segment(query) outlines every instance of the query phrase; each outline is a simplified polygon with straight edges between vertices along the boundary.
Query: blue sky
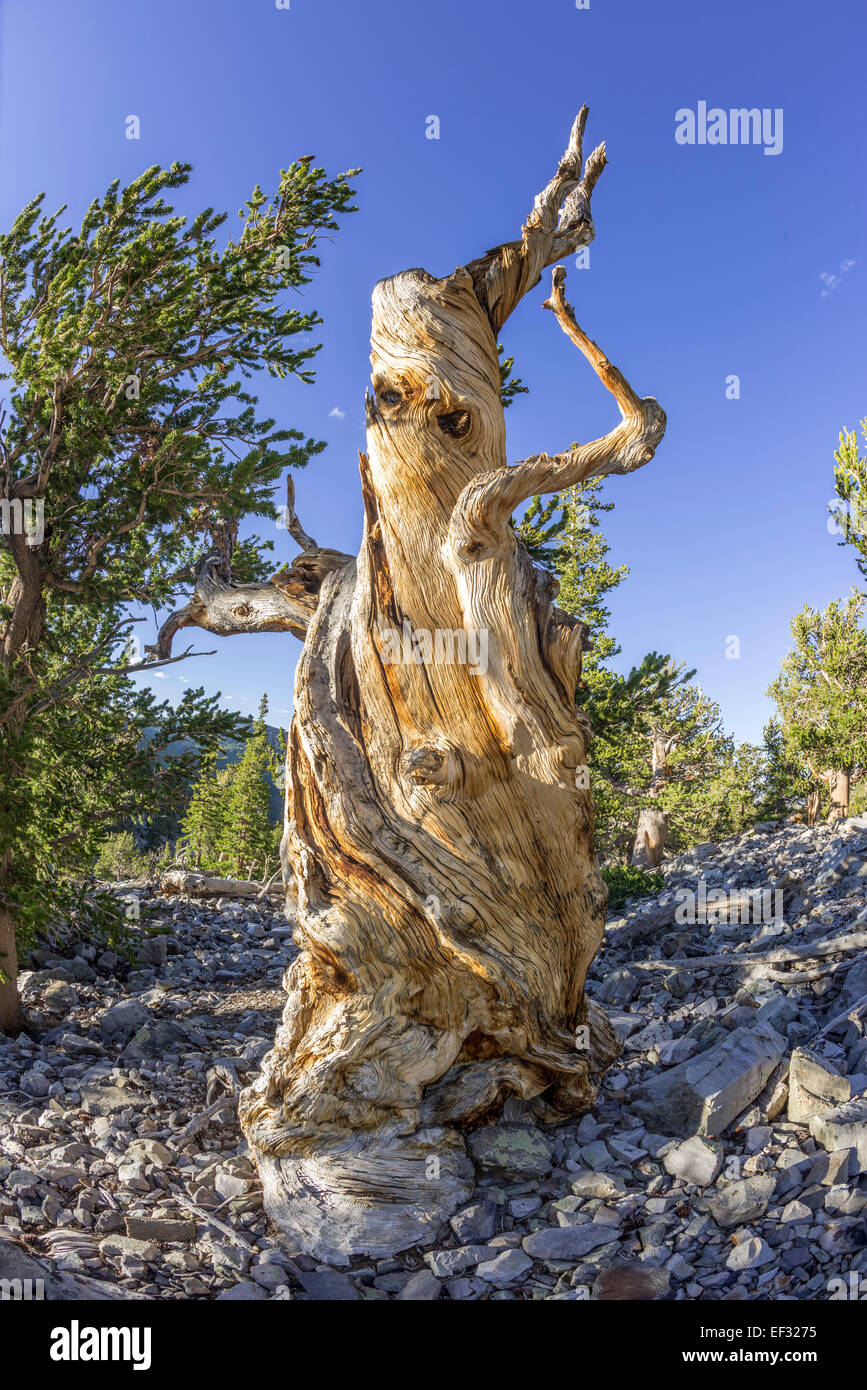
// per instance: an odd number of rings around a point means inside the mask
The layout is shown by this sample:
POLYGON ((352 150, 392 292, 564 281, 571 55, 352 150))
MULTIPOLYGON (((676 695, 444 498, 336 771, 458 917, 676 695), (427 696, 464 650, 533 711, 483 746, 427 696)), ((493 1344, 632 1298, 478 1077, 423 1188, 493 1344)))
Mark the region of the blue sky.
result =
MULTIPOLYGON (((196 169, 179 207, 237 209, 257 181, 268 191, 291 159, 312 152, 331 174, 360 164, 356 212, 325 251, 321 270, 305 297, 324 317, 315 386, 262 381, 262 406, 282 423, 328 441, 327 451, 296 477, 299 514, 319 543, 355 552, 362 527, 356 451, 362 446, 371 288, 380 277, 418 264, 439 275, 515 235, 560 155, 579 104, 589 103, 588 148, 604 137, 610 161, 593 199, 597 235, 586 270, 570 267, 566 290, 580 321, 641 393, 656 395, 669 415, 667 438, 647 469, 606 484, 611 559, 632 571, 610 604, 624 668, 653 648, 688 662, 738 738, 758 738, 772 707, 763 695, 789 642, 789 617, 806 602, 822 606, 859 580, 851 551, 837 546, 826 525, 837 433, 867 415, 865 368, 865 112, 860 71, 867 27, 862 3, 741 0, 701 7, 692 0, 593 0, 581 11, 572 0, 440 0, 435 4, 390 0, 292 0, 288 11, 271 0, 78 0, 0 0, 0 221, 5 226, 37 190, 75 219, 115 175, 127 181, 149 164, 188 159, 196 169), (675 139, 676 111, 755 106, 783 112, 783 148, 768 156, 760 145, 680 145, 675 139), (140 117, 141 139, 125 138, 127 116, 140 117), (725 398, 730 375, 740 378, 740 399, 725 398), (425 138, 430 115, 439 116, 440 139, 425 138), (725 657, 731 636, 740 639, 740 659, 725 657)), ((593 374, 541 306, 548 282, 529 295, 506 326, 504 341, 531 392, 508 411, 509 461, 604 433, 617 412, 593 374)), ((173 698, 192 679, 246 711, 267 691, 274 720, 287 722, 299 642, 286 635, 213 639, 203 632, 195 644, 218 655, 169 667, 154 688, 173 698)), ((274 530, 277 564, 295 553, 285 532, 274 530)))

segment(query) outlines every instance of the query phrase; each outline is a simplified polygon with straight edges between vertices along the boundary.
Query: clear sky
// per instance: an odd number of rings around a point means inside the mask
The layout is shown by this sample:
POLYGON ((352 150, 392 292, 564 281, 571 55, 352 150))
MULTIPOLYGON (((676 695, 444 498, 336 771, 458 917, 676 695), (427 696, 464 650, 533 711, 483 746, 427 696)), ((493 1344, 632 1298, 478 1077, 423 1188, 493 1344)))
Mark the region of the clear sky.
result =
MULTIPOLYGON (((195 175, 177 205, 188 212, 210 204, 233 214, 256 183, 272 190, 280 168, 309 152, 332 174, 358 165, 357 212, 345 221, 305 297, 325 319, 315 386, 262 381, 262 404, 279 422, 328 441, 328 449, 296 477, 299 515, 319 543, 355 552, 362 532, 356 450, 362 446, 370 299, 375 280, 413 265, 443 274, 518 232, 536 193, 552 175, 580 103, 589 103, 588 148, 604 137, 610 162, 593 198, 597 235, 587 269, 569 268, 567 290, 580 322, 642 394, 655 394, 668 412, 668 432, 655 460, 638 474, 606 483, 611 560, 631 568, 610 606, 625 668, 652 648, 688 661, 738 737, 758 739, 771 708, 763 693, 788 645, 791 614, 845 594, 859 578, 850 549, 838 547, 826 524, 838 431, 867 415, 865 368, 865 104, 862 76, 867 20, 863 0, 732 0, 721 6, 686 0, 592 0, 586 10, 569 0, 292 0, 287 10, 270 0, 0 0, 0 224, 6 226, 35 191, 77 217, 115 175, 127 181, 153 162, 192 161, 195 175), (767 155, 762 145, 677 143, 676 112, 709 108, 782 110, 782 150, 767 155), (140 117, 141 139, 125 138, 129 115, 140 117), (726 379, 739 377, 740 399, 726 399, 726 379), (439 140, 425 138, 431 115, 439 117, 439 140), (732 636, 740 639, 740 658, 725 657, 732 636)), ((504 341, 531 392, 508 411, 509 461, 602 434, 617 420, 614 404, 542 305, 548 280, 525 299, 506 327, 504 341)), ((218 655, 169 667, 154 688, 174 697, 190 679, 248 711, 267 690, 274 722, 287 722, 299 642, 287 635, 215 639, 193 632, 197 647, 218 655)), ((276 567, 295 552, 285 532, 274 530, 276 567)))

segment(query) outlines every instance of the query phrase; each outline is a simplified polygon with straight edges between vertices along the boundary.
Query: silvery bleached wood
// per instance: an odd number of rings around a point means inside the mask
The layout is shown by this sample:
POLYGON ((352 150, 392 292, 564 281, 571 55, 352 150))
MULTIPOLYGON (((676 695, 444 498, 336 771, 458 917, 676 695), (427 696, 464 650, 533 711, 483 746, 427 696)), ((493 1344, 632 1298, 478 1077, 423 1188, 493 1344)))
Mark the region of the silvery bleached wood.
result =
POLYGON ((589 198, 606 161, 603 145, 582 161, 583 107, 556 174, 537 198, 519 240, 504 244, 440 280, 417 268, 381 281, 373 292, 372 394, 367 401, 367 453, 360 456, 365 528, 357 561, 323 551, 295 524, 303 551, 290 572, 268 585, 237 586, 213 572, 157 644, 162 656, 178 626, 199 624, 212 631, 305 630, 288 745, 284 866, 296 885, 299 956, 287 973, 284 1019, 259 1080, 239 1099, 241 1122, 264 1179, 266 1208, 309 1252, 335 1263, 357 1254, 381 1256, 426 1240, 472 1191, 473 1173, 460 1128, 498 1115, 510 1096, 545 1123, 589 1108, 618 1044, 603 1011, 584 996, 585 973, 602 940, 607 895, 593 855, 593 798, 584 775, 590 731, 574 700, 586 628, 554 605, 558 582, 529 559, 509 520, 525 498, 647 463, 663 435, 666 418, 654 399, 639 397, 578 325, 564 292, 565 271, 555 269, 548 307, 617 401, 622 422, 602 440, 507 467, 497 339, 503 322, 548 266, 594 239, 589 198))

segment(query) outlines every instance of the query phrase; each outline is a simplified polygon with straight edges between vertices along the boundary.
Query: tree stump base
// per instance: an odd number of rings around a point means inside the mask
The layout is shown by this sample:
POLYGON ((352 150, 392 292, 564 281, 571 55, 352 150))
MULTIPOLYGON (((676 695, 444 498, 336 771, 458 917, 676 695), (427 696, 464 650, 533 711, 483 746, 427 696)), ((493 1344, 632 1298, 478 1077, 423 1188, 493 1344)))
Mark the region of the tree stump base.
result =
POLYGON ((294 1237, 307 1254, 332 1265, 347 1265, 353 1255, 382 1259, 413 1246, 432 1244, 446 1220, 473 1195, 476 1173, 460 1133, 453 1129, 429 1127, 409 1136, 353 1136, 335 1147, 312 1155, 276 1157, 253 1152, 264 1186, 265 1211, 281 1230, 294 1237))

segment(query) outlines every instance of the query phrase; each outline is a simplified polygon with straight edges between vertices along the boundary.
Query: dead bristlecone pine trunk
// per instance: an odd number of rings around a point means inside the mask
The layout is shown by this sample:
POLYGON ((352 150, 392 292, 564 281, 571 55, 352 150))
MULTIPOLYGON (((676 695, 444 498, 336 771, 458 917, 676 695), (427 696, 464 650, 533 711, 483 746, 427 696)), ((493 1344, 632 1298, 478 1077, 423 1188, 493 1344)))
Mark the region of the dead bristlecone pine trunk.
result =
POLYGON ((662 861, 668 830, 668 814, 656 808, 645 808, 640 811, 633 849, 630 862, 632 866, 648 870, 657 868, 662 861))
POLYGON ((321 549, 301 529, 290 503, 290 529, 304 553, 268 586, 238 585, 206 564, 191 605, 171 619, 158 644, 165 651, 176 628, 194 623, 218 632, 283 629, 304 634, 288 748, 284 862, 296 885, 299 956, 287 974, 284 1019, 260 1079, 240 1097, 241 1122, 262 1175, 267 1212, 312 1255, 340 1264, 356 1253, 379 1257, 435 1238, 439 1226, 472 1192, 474 1176, 461 1128, 498 1117, 508 1096, 526 1102, 526 1114, 548 1123, 588 1109, 618 1045, 604 1013, 583 994, 586 971, 602 940, 607 893, 594 858, 592 798, 584 774, 590 729, 574 703, 585 628, 554 605, 558 584, 519 544, 509 519, 523 500, 605 474, 631 472, 651 459, 666 422, 656 400, 639 397, 578 325, 565 297, 563 269, 555 270, 549 308, 615 398, 623 420, 608 436, 558 455, 541 454, 508 467, 496 342, 507 317, 548 266, 593 240, 590 195, 605 163, 604 146, 582 161, 583 108, 554 178, 538 197, 519 238, 440 279, 416 268, 379 282, 373 294, 372 393, 367 402, 367 454, 360 457, 365 526, 358 560, 321 549))
POLYGON ((833 822, 841 818, 846 819, 849 814, 850 782, 850 772, 846 770, 831 770, 826 775, 829 787, 830 799, 827 821, 833 822))

